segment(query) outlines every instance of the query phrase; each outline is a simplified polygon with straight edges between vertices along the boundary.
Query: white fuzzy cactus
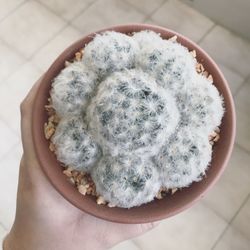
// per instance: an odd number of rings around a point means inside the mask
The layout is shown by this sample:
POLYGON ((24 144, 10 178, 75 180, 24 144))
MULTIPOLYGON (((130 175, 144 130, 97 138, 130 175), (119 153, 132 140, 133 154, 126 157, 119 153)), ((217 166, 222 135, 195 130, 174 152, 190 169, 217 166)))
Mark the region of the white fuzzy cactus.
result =
POLYGON ((65 164, 70 166, 77 170, 83 170, 88 173, 95 164, 101 156, 101 152, 100 148, 92 139, 89 133, 87 132, 81 117, 72 117, 70 118, 65 118, 61 119, 56 129, 54 136, 52 137, 52 141, 56 147, 56 151, 57 159, 65 164))
POLYGON ((92 70, 96 72, 101 77, 105 76, 110 73, 121 70, 125 68, 130 68, 134 67, 135 58, 139 48, 137 43, 130 37, 124 34, 119 33, 110 31, 100 34, 96 35, 94 40, 87 45, 84 50, 83 63, 88 66, 92 70))
POLYGON ((159 148, 164 142, 163 138, 167 139, 175 130, 179 121, 179 113, 174 98, 160 87, 156 83, 152 77, 140 70, 127 70, 114 73, 103 82, 100 83, 96 96, 92 99, 91 103, 88 107, 86 121, 87 119, 90 132, 94 135, 96 140, 104 147, 107 146, 113 156, 120 152, 131 152, 153 154, 157 153, 159 148))
POLYGON ((105 200, 110 202, 112 205, 120 207, 129 208, 134 206, 138 206, 144 203, 152 201, 156 195, 160 188, 159 174, 153 163, 146 157, 142 158, 135 156, 123 155, 119 155, 116 157, 106 156, 101 159, 95 169, 94 167, 91 175, 96 185, 96 191, 103 196, 105 200))
POLYGON ((85 108, 93 94, 94 90, 96 86, 96 74, 88 69, 87 67, 80 62, 74 62, 67 67, 62 70, 57 77, 53 80, 51 94, 50 92, 53 105, 58 115, 61 117, 74 114, 78 114, 85 108))
POLYGON ((151 31, 144 31, 136 33, 130 36, 112 31, 108 31, 95 36, 93 40, 85 46, 82 61, 73 63, 63 70, 53 81, 51 93, 52 103, 61 120, 52 139, 56 147, 56 152, 58 160, 78 170, 90 173, 95 183, 97 194, 103 196, 110 204, 121 207, 128 208, 150 202, 155 196, 161 187, 172 188, 180 188, 189 186, 192 182, 201 180, 211 161, 212 149, 208 139, 211 132, 220 124, 224 113, 223 100, 215 86, 207 79, 196 72, 196 61, 185 47, 174 41, 164 40, 157 34, 151 31))

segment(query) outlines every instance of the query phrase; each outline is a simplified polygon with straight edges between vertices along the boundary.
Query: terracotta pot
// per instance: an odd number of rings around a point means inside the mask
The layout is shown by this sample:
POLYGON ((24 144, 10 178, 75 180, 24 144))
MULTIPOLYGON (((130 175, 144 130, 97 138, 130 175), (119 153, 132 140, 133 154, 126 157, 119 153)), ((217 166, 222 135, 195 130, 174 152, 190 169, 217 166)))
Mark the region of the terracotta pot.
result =
POLYGON ((88 35, 73 44, 68 48, 58 57, 45 74, 41 81, 34 105, 33 110, 33 131, 32 135, 38 160, 44 172, 56 190, 66 199, 77 207, 85 212, 97 217, 114 222, 127 223, 145 223, 163 219, 174 215, 190 207, 201 198, 217 181, 226 167, 232 151, 235 137, 235 110, 232 96, 226 80, 216 64, 200 47, 185 37, 175 32, 162 27, 140 24, 133 24, 129 25, 125 25, 108 28, 88 35), (220 137, 219 141, 214 147, 212 161, 206 176, 203 180, 179 191, 173 195, 170 195, 161 200, 155 200, 147 204, 129 209, 119 208, 111 208, 101 205, 97 205, 94 197, 88 196, 82 196, 66 179, 67 177, 62 173, 62 169, 54 154, 49 149, 49 142, 45 139, 43 127, 48 117, 44 107, 47 103, 51 86, 51 81, 64 67, 64 62, 73 58, 75 53, 86 44, 92 40, 95 34, 107 30, 113 30, 124 33, 138 32, 145 29, 152 30, 158 33, 164 38, 169 38, 177 34, 177 41, 191 50, 196 50, 197 54, 197 60, 203 64, 205 68, 213 77, 214 83, 224 98, 226 111, 222 121, 220 137))

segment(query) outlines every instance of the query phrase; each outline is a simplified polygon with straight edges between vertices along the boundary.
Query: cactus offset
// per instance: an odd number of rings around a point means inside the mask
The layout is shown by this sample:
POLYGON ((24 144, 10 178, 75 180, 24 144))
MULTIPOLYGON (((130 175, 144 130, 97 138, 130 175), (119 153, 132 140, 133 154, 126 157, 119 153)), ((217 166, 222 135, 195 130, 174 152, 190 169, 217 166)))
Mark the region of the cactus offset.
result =
POLYGON ((101 155, 101 150, 97 143, 94 142, 90 135, 87 131, 85 127, 81 117, 72 117, 70 118, 65 118, 61 119, 58 125, 55 133, 52 138, 52 141, 56 147, 56 151, 57 159, 67 165, 69 165, 73 168, 77 170, 82 170, 88 173, 92 167, 96 164, 101 155))
POLYGON ((97 34, 94 39, 85 47, 84 51, 84 55, 82 60, 84 64, 88 66, 88 67, 99 75, 99 77, 103 77, 110 73, 121 70, 125 68, 130 68, 134 67, 135 58, 139 47, 137 43, 130 37, 124 34, 119 33, 111 31, 109 31, 102 34, 97 34))
POLYGON ((107 155, 101 159, 97 166, 93 169, 91 174, 94 182, 95 182, 97 192, 100 193, 105 200, 110 202, 114 206, 129 208, 134 206, 138 206, 144 203, 149 202, 154 199, 155 196, 159 190, 161 184, 159 180, 159 175, 155 167, 152 162, 148 159, 146 160, 137 156, 119 155, 115 157, 109 156, 107 155))
POLYGON ((74 62, 67 67, 62 70, 57 77, 53 80, 52 84, 51 97, 53 106, 57 113, 60 117, 72 115, 74 114, 77 115, 82 112, 81 111, 85 109, 89 101, 92 96, 95 89, 97 83, 96 80, 96 75, 80 62, 74 62))

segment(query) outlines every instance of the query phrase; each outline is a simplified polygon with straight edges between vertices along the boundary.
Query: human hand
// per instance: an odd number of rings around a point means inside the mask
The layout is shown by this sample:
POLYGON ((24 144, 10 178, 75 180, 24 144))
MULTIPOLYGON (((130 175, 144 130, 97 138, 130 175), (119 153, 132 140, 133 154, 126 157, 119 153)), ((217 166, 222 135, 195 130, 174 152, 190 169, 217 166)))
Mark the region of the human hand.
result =
POLYGON ((41 169, 37 160, 31 135, 31 127, 32 109, 34 100, 40 81, 39 79, 29 93, 21 105, 21 123, 22 141, 24 153, 20 165, 19 180, 17 196, 17 205, 15 221, 10 232, 6 237, 4 250, 64 250, 80 250, 87 249, 96 250, 107 249, 120 242, 142 234, 154 227, 154 223, 130 225, 114 223, 99 219, 81 211, 66 200, 54 189, 45 176, 41 169))

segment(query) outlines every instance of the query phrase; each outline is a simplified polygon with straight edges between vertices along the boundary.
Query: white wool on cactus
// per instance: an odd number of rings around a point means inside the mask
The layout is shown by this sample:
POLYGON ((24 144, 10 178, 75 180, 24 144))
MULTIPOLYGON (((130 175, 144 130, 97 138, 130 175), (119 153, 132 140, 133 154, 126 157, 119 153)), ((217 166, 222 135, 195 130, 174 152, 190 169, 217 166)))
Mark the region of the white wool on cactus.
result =
POLYGON ((50 93, 52 101, 53 106, 57 113, 61 117, 71 115, 78 115, 87 105, 92 96, 95 89, 97 83, 96 80, 97 78, 95 73, 91 71, 84 65, 80 62, 74 62, 67 67, 62 70, 57 77, 53 80, 52 84, 52 88, 50 93))
POLYGON ((115 206, 127 208, 137 206, 152 201, 161 187, 161 184, 159 180, 159 174, 153 163, 147 158, 142 158, 135 156, 119 155, 116 157, 106 156, 101 159, 95 168, 92 169, 91 175, 93 180, 96 185, 96 191, 108 202, 115 206))
POLYGON ((196 60, 190 53, 187 48, 175 41, 162 39, 160 35, 152 31, 143 31, 128 35, 111 31, 95 35, 91 42, 85 46, 82 60, 71 64, 60 72, 53 82, 51 93, 52 105, 61 119, 52 140, 56 147, 57 159, 66 165, 70 165, 75 169, 90 173, 96 186, 97 194, 103 196, 106 201, 115 206, 128 208, 150 202, 155 196, 161 187, 170 188, 182 188, 202 179, 211 161, 212 149, 208 138, 215 128, 220 125, 224 113, 223 100, 215 86, 206 78, 196 72, 196 60))
POLYGON ((57 159, 62 162, 66 165, 70 166, 74 169, 78 170, 82 170, 88 173, 92 167, 96 164, 101 155, 101 150, 99 146, 92 139, 90 135, 87 131, 81 117, 72 117, 70 118, 65 118, 61 119, 52 138, 52 142, 55 144, 56 150, 57 159))

